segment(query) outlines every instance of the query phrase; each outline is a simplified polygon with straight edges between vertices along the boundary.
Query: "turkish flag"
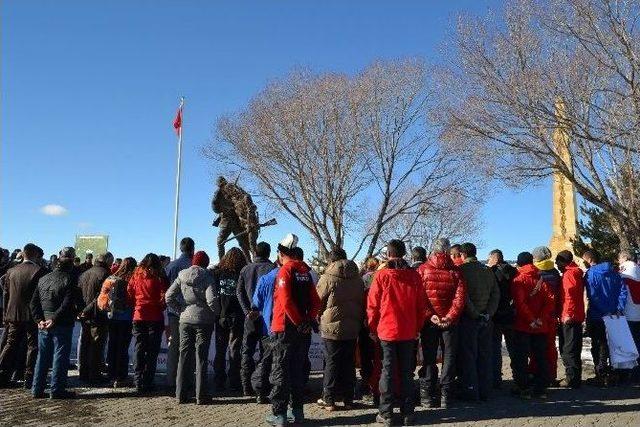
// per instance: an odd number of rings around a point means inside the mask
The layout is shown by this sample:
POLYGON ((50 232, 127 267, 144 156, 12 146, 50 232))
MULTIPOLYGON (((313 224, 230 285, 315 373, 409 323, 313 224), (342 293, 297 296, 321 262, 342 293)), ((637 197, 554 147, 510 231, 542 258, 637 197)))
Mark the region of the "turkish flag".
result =
POLYGON ((178 110, 176 116, 174 120, 173 126, 176 133, 179 136, 181 132, 182 122, 182 105, 181 105, 178 110))

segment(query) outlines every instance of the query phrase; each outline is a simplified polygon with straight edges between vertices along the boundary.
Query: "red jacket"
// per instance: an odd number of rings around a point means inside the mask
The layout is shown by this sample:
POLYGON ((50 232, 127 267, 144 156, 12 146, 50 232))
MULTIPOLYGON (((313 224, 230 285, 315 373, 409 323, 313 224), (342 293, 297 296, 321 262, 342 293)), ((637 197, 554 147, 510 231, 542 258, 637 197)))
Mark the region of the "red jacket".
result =
POLYGON ((398 341, 415 340, 426 318, 426 296, 419 273, 400 260, 393 260, 375 274, 367 299, 367 312, 370 331, 375 332, 382 341, 398 341))
POLYGON ((274 294, 271 330, 275 333, 285 331, 285 326, 287 320, 294 325, 298 325, 306 321, 314 321, 318 315, 320 306, 320 301, 310 273, 310 269, 304 262, 293 260, 281 267, 276 278, 274 294))
POLYGON ((464 281, 454 264, 449 255, 444 253, 437 253, 429 258, 426 263, 422 264, 418 270, 422 278, 422 282, 427 295, 426 314, 427 321, 435 314, 441 319, 445 317, 455 324, 458 320, 464 307, 466 292, 464 281))
POLYGON ((148 271, 141 267, 137 267, 129 281, 127 289, 129 305, 134 307, 133 317, 133 321, 164 321, 165 299, 165 294, 168 288, 167 281, 163 278, 151 275, 148 271))
POLYGON ((547 283, 543 282, 539 290, 535 291, 536 286, 540 277, 539 271, 532 263, 518 268, 518 272, 511 285, 511 290, 515 311, 515 318, 513 329, 517 331, 537 334, 550 332, 554 329, 556 324, 555 317, 555 299, 554 294, 550 287, 547 283), (529 325, 536 319, 540 319, 542 323, 541 327, 537 328, 533 328, 529 325))
POLYGON ((577 323, 582 323, 585 319, 584 292, 585 286, 584 275, 581 269, 572 261, 566 268, 562 276, 562 285, 560 294, 561 304, 561 322, 565 322, 569 319, 577 323))

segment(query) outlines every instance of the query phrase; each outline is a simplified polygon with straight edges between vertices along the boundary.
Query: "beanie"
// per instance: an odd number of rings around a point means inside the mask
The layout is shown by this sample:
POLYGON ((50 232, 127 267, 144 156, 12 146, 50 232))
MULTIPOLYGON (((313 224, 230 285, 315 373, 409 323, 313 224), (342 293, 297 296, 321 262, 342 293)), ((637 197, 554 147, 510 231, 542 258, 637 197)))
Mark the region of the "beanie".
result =
POLYGON ((194 254, 192 261, 192 265, 196 265, 201 267, 203 268, 207 268, 210 262, 209 256, 207 255, 205 251, 199 251, 194 254))
POLYGON ((550 259, 552 255, 550 250, 548 247, 544 246, 540 246, 533 249, 532 254, 535 261, 543 261, 547 259, 550 259))

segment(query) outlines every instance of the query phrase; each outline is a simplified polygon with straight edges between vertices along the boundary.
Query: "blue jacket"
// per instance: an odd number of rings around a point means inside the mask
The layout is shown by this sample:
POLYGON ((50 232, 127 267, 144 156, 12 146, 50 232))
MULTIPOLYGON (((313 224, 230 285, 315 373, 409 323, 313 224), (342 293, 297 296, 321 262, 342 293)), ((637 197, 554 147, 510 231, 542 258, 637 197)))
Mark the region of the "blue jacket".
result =
POLYGON ((604 316, 614 314, 619 311, 622 312, 624 308, 623 302, 624 296, 621 291, 623 284, 620 274, 614 270, 612 264, 608 262, 604 262, 593 266, 588 269, 585 276, 588 303, 587 318, 593 320, 599 320, 604 316))
POLYGON ((257 283, 255 291, 252 300, 252 308, 261 312, 262 316, 264 333, 270 335, 271 333, 271 326, 273 306, 273 297, 276 279, 280 268, 275 268, 268 273, 260 277, 257 283))
MULTIPOLYGON (((183 253, 179 257, 169 263, 165 268, 165 272, 167 276, 169 286, 171 286, 176 279, 181 271, 191 267, 192 263, 192 258, 187 255, 183 253)), ((175 312, 173 309, 167 308, 167 312, 173 315, 179 316, 181 314, 179 312, 175 312)))

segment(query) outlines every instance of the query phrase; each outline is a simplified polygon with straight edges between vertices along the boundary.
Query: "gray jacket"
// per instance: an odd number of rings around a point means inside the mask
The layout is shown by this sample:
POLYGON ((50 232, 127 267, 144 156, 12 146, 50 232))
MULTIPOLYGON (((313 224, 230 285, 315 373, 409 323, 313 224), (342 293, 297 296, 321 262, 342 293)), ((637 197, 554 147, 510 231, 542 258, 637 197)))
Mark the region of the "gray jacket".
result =
POLYGON ((185 323, 199 325, 213 325, 215 320, 212 309, 214 301, 213 277, 210 271, 195 265, 179 272, 177 277, 166 293, 165 299, 168 307, 175 312, 180 314, 180 323, 185 323))

